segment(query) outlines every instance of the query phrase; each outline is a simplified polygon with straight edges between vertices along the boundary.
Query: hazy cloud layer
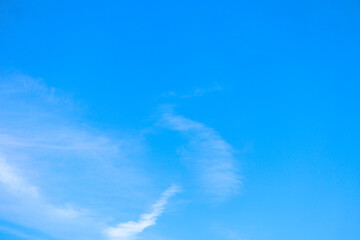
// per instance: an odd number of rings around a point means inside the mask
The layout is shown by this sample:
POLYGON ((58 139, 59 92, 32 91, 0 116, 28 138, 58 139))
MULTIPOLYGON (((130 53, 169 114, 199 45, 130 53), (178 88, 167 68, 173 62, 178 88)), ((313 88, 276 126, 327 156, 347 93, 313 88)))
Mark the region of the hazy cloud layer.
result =
POLYGON ((0 190, 2 197, 1 201, 0 214, 7 220, 43 231, 45 233, 59 237, 67 238, 68 236, 62 232, 70 233, 80 239, 92 238, 101 228, 102 224, 87 216, 87 211, 75 207, 70 204, 56 205, 49 202, 46 197, 39 193, 38 187, 28 182, 24 177, 20 175, 21 170, 17 169, 9 164, 4 157, 0 157, 0 190), (88 227, 91 230, 85 231, 88 227))
MULTIPOLYGON (((101 239, 105 238, 103 231, 107 226, 106 222, 114 216, 108 216, 112 209, 116 208, 131 200, 135 205, 140 203, 142 199, 147 198, 147 193, 151 192, 151 180, 146 177, 146 172, 136 166, 137 158, 129 157, 142 148, 136 139, 131 136, 124 138, 109 137, 107 133, 92 128, 82 121, 81 110, 71 101, 71 97, 62 97, 55 89, 46 87, 42 82, 22 75, 0 78, 0 144, 0 215, 3 220, 42 232, 49 236, 64 239, 101 239)), ((9 229, 4 225, 0 230, 9 229)))

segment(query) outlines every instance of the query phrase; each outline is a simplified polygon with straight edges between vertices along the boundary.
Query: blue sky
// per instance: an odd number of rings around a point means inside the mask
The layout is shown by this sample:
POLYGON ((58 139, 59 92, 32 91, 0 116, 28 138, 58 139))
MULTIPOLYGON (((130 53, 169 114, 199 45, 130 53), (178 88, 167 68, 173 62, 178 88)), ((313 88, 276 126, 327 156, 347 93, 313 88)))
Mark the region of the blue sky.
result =
POLYGON ((360 26, 360 4, 355 0, 332 1, 227 1, 13 1, 0 1, 0 239, 61 240, 174 240, 193 239, 222 240, 277 240, 360 239, 360 93, 360 26))

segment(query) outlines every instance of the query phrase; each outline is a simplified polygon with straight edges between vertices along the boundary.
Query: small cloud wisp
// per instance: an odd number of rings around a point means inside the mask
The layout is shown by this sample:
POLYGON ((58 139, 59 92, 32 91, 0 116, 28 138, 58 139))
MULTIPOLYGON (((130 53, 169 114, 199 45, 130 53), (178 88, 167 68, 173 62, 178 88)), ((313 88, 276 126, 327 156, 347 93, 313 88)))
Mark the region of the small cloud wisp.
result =
POLYGON ((132 239, 138 234, 142 232, 147 228, 151 226, 156 224, 157 219, 163 212, 167 203, 169 198, 173 196, 181 190, 179 186, 174 185, 168 189, 164 192, 162 194, 160 198, 152 207, 151 212, 147 213, 141 215, 138 221, 132 221, 121 223, 114 227, 107 228, 104 232, 107 237, 112 240, 127 240, 132 239))

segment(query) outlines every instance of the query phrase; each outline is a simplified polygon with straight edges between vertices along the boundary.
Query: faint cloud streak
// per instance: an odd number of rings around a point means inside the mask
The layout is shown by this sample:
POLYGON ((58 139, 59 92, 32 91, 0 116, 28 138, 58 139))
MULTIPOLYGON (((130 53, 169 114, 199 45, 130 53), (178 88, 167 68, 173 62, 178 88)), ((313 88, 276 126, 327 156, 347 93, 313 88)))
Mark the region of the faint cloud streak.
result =
POLYGON ((142 232, 147 228, 151 226, 156 224, 157 218, 164 212, 165 206, 168 202, 168 199, 180 191, 180 188, 177 186, 173 186, 163 192, 160 198, 152 207, 151 212, 141 215, 138 221, 132 221, 121 223, 114 227, 107 228, 104 232, 109 239, 114 240, 125 240, 132 239, 138 234, 142 232))

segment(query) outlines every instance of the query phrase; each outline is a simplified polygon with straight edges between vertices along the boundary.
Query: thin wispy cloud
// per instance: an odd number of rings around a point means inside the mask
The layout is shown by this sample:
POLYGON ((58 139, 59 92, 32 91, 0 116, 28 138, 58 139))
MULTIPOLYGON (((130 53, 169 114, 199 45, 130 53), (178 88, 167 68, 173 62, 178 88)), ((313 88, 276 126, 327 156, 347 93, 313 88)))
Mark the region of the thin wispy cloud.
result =
POLYGON ((195 166, 198 177, 200 183, 206 191, 220 198, 226 197, 236 192, 239 188, 241 182, 236 165, 236 159, 234 156, 234 150, 231 145, 224 140, 215 130, 199 122, 194 121, 180 115, 176 115, 171 108, 166 108, 161 117, 161 123, 165 126, 171 129, 182 133, 188 137, 189 143, 182 151, 183 156, 190 164, 195 166))
POLYGON ((132 239, 149 227, 156 224, 156 221, 160 216, 163 212, 167 203, 168 203, 168 199, 180 191, 179 186, 173 186, 163 192, 159 200, 152 206, 152 210, 148 213, 142 214, 138 221, 132 221, 121 223, 114 227, 106 228, 105 233, 109 239, 114 240, 127 240, 132 239))
POLYGON ((56 205, 49 202, 46 197, 39 193, 38 187, 32 184, 20 174, 21 170, 17 169, 8 163, 4 157, 0 157, 0 190, 2 197, 1 201, 0 214, 3 215, 9 221, 13 221, 26 226, 35 228, 51 235, 52 234, 66 238, 66 235, 62 235, 60 231, 70 231, 72 235, 80 239, 88 238, 94 234, 95 234, 95 229, 100 229, 101 224, 92 219, 87 215, 86 211, 72 206, 70 204, 60 205, 56 205), (90 227, 91 229, 91 235, 85 236, 83 229, 90 227))

